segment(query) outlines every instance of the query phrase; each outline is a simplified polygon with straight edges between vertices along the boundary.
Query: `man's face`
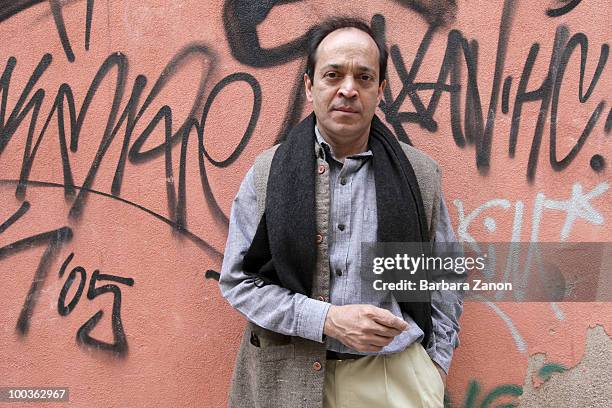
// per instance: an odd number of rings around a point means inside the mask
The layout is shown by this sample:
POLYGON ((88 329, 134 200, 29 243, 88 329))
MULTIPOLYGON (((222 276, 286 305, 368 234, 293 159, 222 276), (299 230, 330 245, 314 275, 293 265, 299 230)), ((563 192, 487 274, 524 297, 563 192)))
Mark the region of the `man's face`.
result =
POLYGON ((379 53, 375 42, 367 33, 355 28, 344 28, 332 32, 322 40, 317 49, 313 79, 304 74, 307 101, 312 102, 318 125, 325 135, 335 138, 337 142, 348 141, 368 132, 375 110, 381 99, 386 82, 384 80, 379 86, 379 53))

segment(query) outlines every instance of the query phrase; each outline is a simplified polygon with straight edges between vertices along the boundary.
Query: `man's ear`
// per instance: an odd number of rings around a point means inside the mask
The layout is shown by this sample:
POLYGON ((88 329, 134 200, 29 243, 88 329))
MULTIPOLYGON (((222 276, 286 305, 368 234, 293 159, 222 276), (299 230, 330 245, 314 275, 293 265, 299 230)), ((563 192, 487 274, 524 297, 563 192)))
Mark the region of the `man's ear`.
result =
POLYGON ((307 73, 305 73, 303 79, 304 79, 304 83, 307 100, 310 102, 312 102, 312 82, 307 73))
POLYGON ((382 81, 378 88, 378 93, 377 97, 378 101, 378 105, 381 101, 383 96, 384 90, 385 89, 387 84, 387 80, 386 79, 382 81))

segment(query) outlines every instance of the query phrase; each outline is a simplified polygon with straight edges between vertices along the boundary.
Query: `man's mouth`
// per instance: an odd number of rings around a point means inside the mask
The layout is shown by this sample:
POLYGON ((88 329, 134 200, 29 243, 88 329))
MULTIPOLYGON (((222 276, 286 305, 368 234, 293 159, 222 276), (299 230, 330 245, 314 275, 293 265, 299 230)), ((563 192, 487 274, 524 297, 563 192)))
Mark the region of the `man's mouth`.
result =
POLYGON ((355 109, 350 107, 344 106, 338 106, 340 107, 336 107, 332 110, 348 113, 358 113, 358 110, 355 109))

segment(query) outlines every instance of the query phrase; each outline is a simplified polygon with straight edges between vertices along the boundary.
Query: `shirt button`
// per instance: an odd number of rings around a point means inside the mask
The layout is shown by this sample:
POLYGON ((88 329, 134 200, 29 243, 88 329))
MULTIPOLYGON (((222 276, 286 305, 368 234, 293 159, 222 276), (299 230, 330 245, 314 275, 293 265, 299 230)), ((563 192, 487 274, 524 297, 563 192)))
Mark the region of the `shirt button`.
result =
POLYGON ((337 269, 336 271, 336 275, 338 276, 342 276, 343 273, 341 269, 337 269))
POLYGON ((323 236, 321 234, 317 234, 316 237, 316 242, 317 244, 321 244, 323 241, 323 236))
POLYGON ((345 226, 344 224, 340 224, 339 223, 338 228, 340 231, 344 231, 345 230, 345 226))
POLYGON ((318 168, 318 172, 319 174, 323 174, 324 173, 326 169, 324 165, 319 165, 318 168))
POLYGON ((316 371, 320 371, 322 368, 322 366, 320 362, 319 361, 315 361, 313 364, 313 369, 316 371))
POLYGON ((342 185, 346 185, 347 183, 347 182, 346 178, 342 177, 344 178, 341 178, 340 183, 342 185))

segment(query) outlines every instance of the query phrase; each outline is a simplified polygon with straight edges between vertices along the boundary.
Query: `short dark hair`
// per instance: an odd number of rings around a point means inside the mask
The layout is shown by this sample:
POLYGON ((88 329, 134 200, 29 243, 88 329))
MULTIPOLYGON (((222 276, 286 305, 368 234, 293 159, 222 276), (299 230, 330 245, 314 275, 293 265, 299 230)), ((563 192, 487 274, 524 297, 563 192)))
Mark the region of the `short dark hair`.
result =
POLYGON ((358 18, 342 16, 344 17, 332 17, 314 28, 311 32, 308 44, 308 49, 306 73, 313 82, 314 78, 314 70, 316 62, 316 54, 318 47, 324 38, 333 32, 340 29, 347 28, 356 28, 368 34, 373 39, 377 46, 379 53, 379 85, 385 79, 388 56, 388 52, 383 37, 375 35, 370 26, 364 21, 358 18))

